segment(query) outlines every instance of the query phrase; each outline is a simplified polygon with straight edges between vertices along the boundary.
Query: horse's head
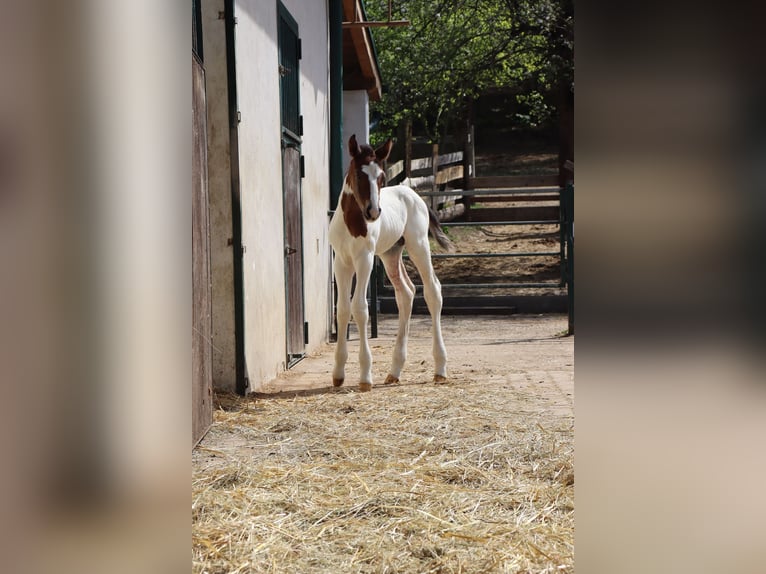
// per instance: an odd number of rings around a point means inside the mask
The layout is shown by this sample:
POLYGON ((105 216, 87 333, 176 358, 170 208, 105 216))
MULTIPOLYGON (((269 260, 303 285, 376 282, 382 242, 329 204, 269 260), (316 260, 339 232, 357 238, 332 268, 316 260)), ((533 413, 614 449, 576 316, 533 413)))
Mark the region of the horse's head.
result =
POLYGON ((390 139, 376 150, 366 144, 359 146, 354 135, 352 135, 348 144, 349 151, 352 158, 346 178, 345 185, 351 192, 365 219, 370 222, 377 220, 381 214, 379 199, 379 193, 385 182, 385 176, 381 163, 389 156, 393 143, 390 139))

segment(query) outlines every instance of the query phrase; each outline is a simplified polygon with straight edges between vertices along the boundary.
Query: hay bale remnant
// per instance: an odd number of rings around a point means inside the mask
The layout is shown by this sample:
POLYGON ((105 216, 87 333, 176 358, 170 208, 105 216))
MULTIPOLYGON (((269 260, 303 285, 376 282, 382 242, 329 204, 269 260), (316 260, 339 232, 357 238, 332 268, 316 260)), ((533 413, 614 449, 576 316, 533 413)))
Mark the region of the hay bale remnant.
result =
POLYGON ((472 369, 470 377, 458 372, 449 385, 409 384, 373 388, 373 392, 321 393, 277 399, 221 397, 212 430, 193 454, 192 522, 193 573, 272 572, 396 572, 400 573, 451 572, 573 572, 574 511, 573 416, 550 408, 546 398, 508 383, 506 379, 472 369))

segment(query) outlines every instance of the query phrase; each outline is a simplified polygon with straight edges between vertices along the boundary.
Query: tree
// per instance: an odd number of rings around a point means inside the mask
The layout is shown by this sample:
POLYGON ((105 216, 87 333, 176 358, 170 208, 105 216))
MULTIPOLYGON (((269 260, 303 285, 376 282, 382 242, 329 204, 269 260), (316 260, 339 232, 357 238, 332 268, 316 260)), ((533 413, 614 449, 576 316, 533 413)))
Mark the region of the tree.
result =
MULTIPOLYGON (((565 85, 569 90, 573 85, 573 0, 396 0, 394 18, 408 19, 412 24, 406 27, 372 28, 384 86, 382 101, 373 103, 372 110, 379 118, 377 133, 392 133, 406 118, 415 122, 431 141, 437 141, 445 126, 465 116, 467 102, 489 89, 512 90, 520 103, 525 103, 529 113, 522 121, 531 126, 549 121, 555 114, 555 94, 565 85)), ((387 18, 387 0, 366 0, 367 19, 382 20, 387 18)))

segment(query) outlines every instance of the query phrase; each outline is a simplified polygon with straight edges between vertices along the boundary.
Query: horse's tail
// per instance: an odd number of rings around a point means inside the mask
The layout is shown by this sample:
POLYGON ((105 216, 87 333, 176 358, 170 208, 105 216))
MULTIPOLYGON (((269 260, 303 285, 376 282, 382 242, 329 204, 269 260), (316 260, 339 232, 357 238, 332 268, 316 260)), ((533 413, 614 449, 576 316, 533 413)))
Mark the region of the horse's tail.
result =
POLYGON ((432 235, 440 247, 444 250, 450 252, 455 251, 455 246, 444 232, 437 215, 430 207, 428 207, 429 217, 429 230, 432 235))

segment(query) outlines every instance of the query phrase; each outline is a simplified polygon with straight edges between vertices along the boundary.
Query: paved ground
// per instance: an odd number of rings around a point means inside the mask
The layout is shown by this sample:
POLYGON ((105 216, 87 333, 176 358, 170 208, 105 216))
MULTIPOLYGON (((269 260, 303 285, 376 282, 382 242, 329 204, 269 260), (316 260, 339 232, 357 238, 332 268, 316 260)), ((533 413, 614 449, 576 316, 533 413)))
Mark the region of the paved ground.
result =
MULTIPOLYGON (((517 315, 504 317, 482 316, 442 316, 443 335, 448 352, 448 373, 451 381, 462 381, 496 383, 506 380, 522 396, 535 396, 551 414, 573 416, 574 371, 574 336, 566 336, 567 319, 565 315, 517 315)), ((267 393, 314 390, 318 392, 331 386, 331 375, 334 345, 327 344, 261 390, 267 393)), ((433 362, 431 355, 430 316, 414 316, 411 323, 408 359, 402 374, 402 385, 431 383, 433 362)), ((397 325, 396 315, 382 315, 379 324, 379 337, 372 340, 374 385, 381 385, 388 371, 397 325)), ((358 335, 353 326, 350 336, 346 386, 356 387, 358 379, 358 335)))

